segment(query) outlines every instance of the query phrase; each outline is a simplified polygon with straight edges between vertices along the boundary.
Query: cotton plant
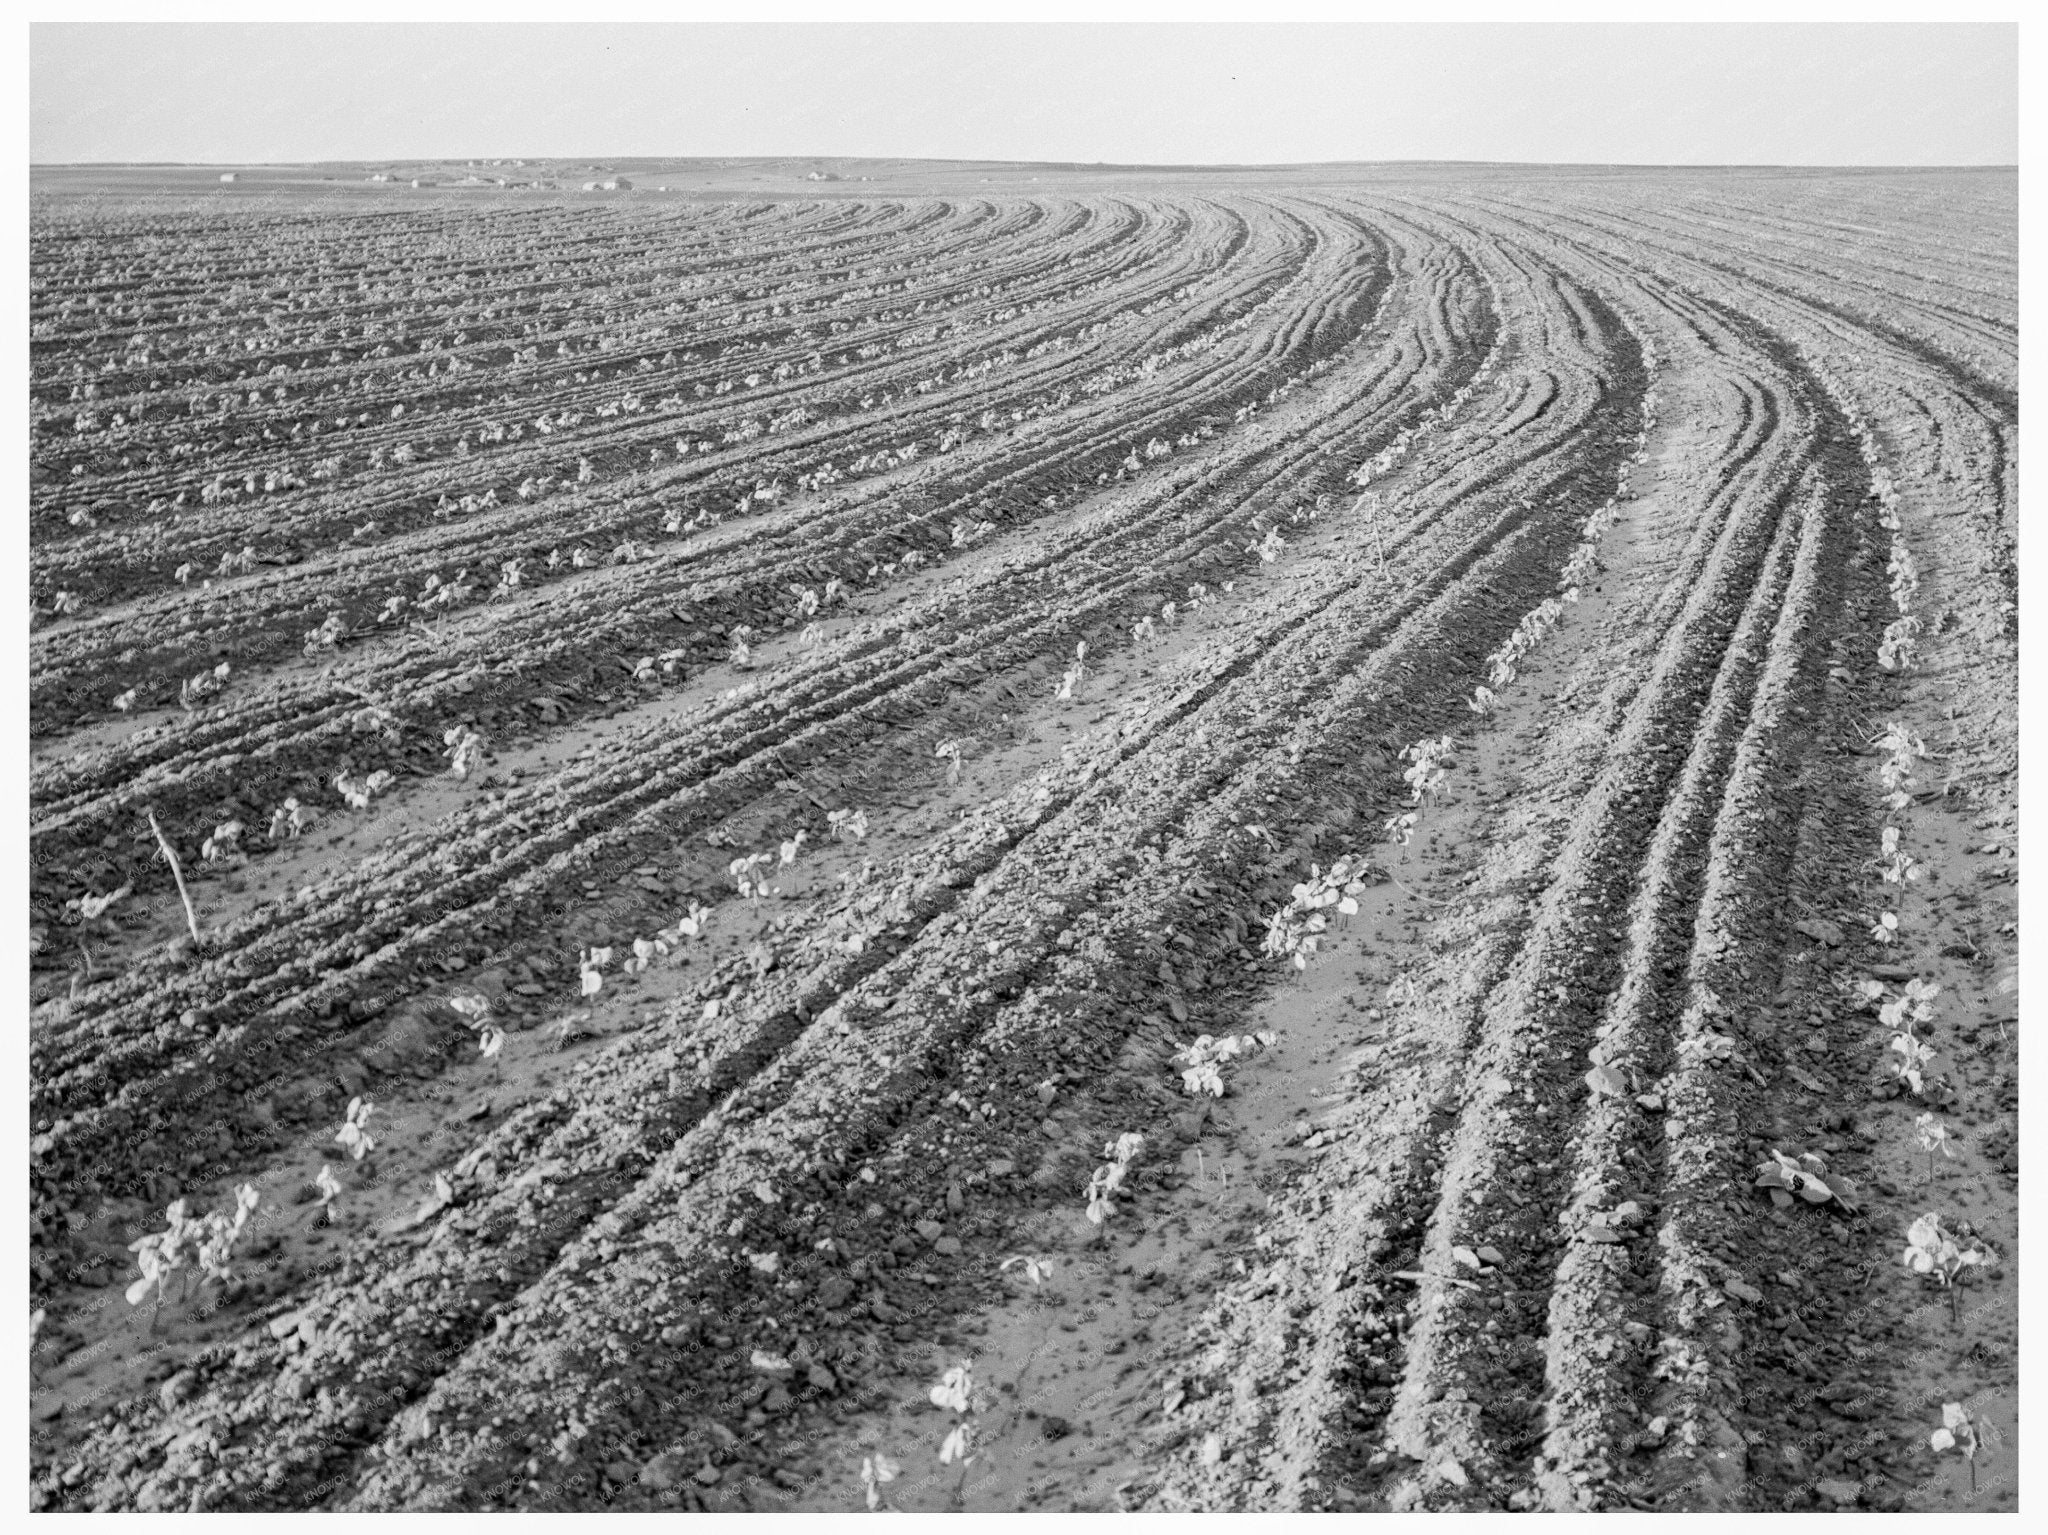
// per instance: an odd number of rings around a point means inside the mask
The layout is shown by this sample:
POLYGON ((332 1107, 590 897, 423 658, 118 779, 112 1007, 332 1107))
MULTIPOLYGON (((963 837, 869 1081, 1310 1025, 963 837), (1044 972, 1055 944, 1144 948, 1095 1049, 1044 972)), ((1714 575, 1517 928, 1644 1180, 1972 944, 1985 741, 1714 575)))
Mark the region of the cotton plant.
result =
POLYGON ((1896 1080, 1915 1094, 1924 1097, 1926 1093, 1925 1077, 1935 1056, 1933 1049, 1916 1038, 1909 1028, 1892 1035, 1888 1043, 1888 1051, 1899 1058, 1892 1063, 1896 1080))
POLYGON ((132 882, 125 882, 113 891, 102 894, 88 894, 68 899, 64 909, 77 912, 82 922, 96 921, 116 905, 127 898, 133 891, 132 882))
POLYGON ((294 797, 289 797, 273 811, 268 832, 270 842, 277 843, 301 836, 310 824, 310 812, 294 797))
POLYGON ((1895 912, 1887 910, 1881 912, 1870 930, 1873 941, 1886 945, 1896 943, 1899 935, 1899 919, 1895 912))
POLYGON ((1411 802, 1417 806, 1434 802, 1447 778, 1445 765, 1454 751, 1451 737, 1446 735, 1435 739, 1426 738, 1403 749, 1399 758, 1412 764, 1403 772, 1403 779, 1411 786, 1411 802))
POLYGON ((384 770, 377 770, 360 779, 353 778, 345 771, 337 774, 333 784, 349 807, 356 810, 369 809, 373 797, 394 782, 392 773, 384 770))
POLYGON ((1327 930, 1329 911, 1347 919, 1359 913, 1359 899, 1368 887, 1364 876, 1368 867, 1366 860, 1351 856, 1338 859, 1327 872, 1312 863, 1309 878, 1295 885, 1289 903, 1269 917, 1261 949, 1268 957, 1286 957, 1297 971, 1305 971, 1317 951, 1322 934, 1327 930))
POLYGON ((218 825, 202 842, 201 855, 204 862, 228 865, 242 862, 244 857, 238 842, 245 828, 239 820, 229 820, 218 825))
POLYGON ((739 896, 756 905, 769 890, 767 869, 776 862, 777 854, 770 852, 759 852, 731 861, 728 867, 728 875, 734 880, 739 896))
POLYGON ((372 1100, 359 1096, 351 1099, 346 1111, 344 1123, 333 1139, 348 1151, 352 1160, 359 1162, 373 1150, 377 1141, 367 1132, 367 1122, 375 1111, 372 1100))
POLYGON ((447 749, 444 754, 450 759, 450 774, 465 781, 470 772, 482 762, 484 751, 483 738, 468 725, 458 724, 443 732, 444 745, 447 749))
POLYGON ((129 712, 135 706, 138 695, 136 688, 131 687, 114 697, 111 701, 111 705, 117 712, 129 712))
POLYGON ((1796 1201, 1818 1204, 1833 1202, 1851 1213, 1860 1207, 1861 1198, 1854 1184, 1844 1176, 1829 1172, 1824 1159, 1817 1153, 1802 1153, 1795 1157, 1774 1148, 1754 1171, 1752 1186, 1766 1190, 1773 1206, 1789 1209, 1796 1201))
POLYGON ((961 754, 960 743, 956 740, 949 740, 939 743, 935 750, 935 757, 948 762, 948 767, 946 781, 949 787, 958 785, 961 772, 961 754))
POLYGON ((711 914, 709 909, 696 902, 691 902, 686 909, 686 913, 673 927, 661 930, 659 936, 674 946, 679 946, 684 940, 700 940, 705 936, 711 914))
POLYGON ((181 684, 179 697, 180 705, 189 710, 195 708, 201 701, 219 694, 231 672, 230 662, 221 661, 211 671, 198 674, 181 684))
POLYGON ((1929 1439, 1931 1447, 1937 1454, 1958 1448, 1968 1463, 1972 1495, 1977 1492, 1976 1461, 1983 1446, 1984 1436, 1980 1431, 1982 1426, 1962 1403, 1944 1403, 1942 1426, 1931 1433, 1929 1439))
POLYGON ((613 951, 609 946, 583 949, 579 956, 579 966, 581 993, 585 998, 595 996, 601 991, 603 983, 602 968, 611 961, 613 951))
POLYGON ((1907 1244, 1901 1255, 1901 1262, 1916 1274, 1934 1276, 1949 1295, 1953 1325, 1959 1325, 1956 1287, 1962 1275, 1970 1268, 1989 1264, 1992 1256, 1988 1249, 1975 1239, 1959 1240, 1946 1226, 1937 1212, 1928 1212, 1914 1221, 1907 1231, 1907 1244))
POLYGON ((1900 845, 1900 829, 1894 825, 1882 828, 1880 856, 1875 865, 1885 883, 1901 884, 1919 881, 1923 869, 1900 845))
POLYGON ((199 1224, 190 1218, 187 1200, 180 1198, 166 1208, 167 1224, 163 1231, 148 1234, 127 1245, 136 1255, 141 1276, 127 1287, 125 1294, 130 1306, 138 1305, 154 1292, 157 1303, 151 1319, 150 1330, 154 1330, 172 1278, 185 1269, 189 1248, 196 1247, 199 1224))
POLYGON ((1123 1187, 1132 1163, 1145 1147, 1145 1137, 1137 1132, 1126 1132, 1105 1146, 1104 1155, 1108 1160, 1094 1171, 1086 1188, 1087 1202, 1086 1214, 1090 1224, 1100 1227, 1115 1213, 1115 1196, 1123 1187))
POLYGON ((1024 1254, 1014 1254, 1004 1258, 998 1265, 999 1272, 1018 1272, 1034 1288, 1041 1286, 1054 1270, 1053 1260, 1044 1257, 1024 1254))
POLYGON ((1200 1036, 1191 1044, 1178 1048, 1171 1058, 1181 1069, 1183 1090, 1191 1094, 1223 1098, 1226 1090, 1221 1068, 1227 1063, 1240 1058, 1248 1058, 1274 1046, 1278 1037, 1273 1031, 1261 1030, 1246 1035, 1200 1036))
POLYGON ((1918 1115, 1915 1122, 1916 1144, 1928 1155, 1928 1181, 1930 1186, 1935 1182, 1937 1153, 1943 1158, 1952 1159, 1956 1156, 1953 1147, 1954 1137, 1948 1128, 1929 1110, 1918 1115))
POLYGON ((869 1511, 878 1511, 884 1503, 881 1487, 896 1480, 903 1470, 900 1463, 885 1455, 878 1453, 863 1458, 861 1478, 865 1492, 866 1506, 869 1511))
POLYGON ((864 811, 848 809, 829 811, 827 817, 828 828, 835 841, 851 840, 857 843, 863 841, 868 834, 869 824, 864 811))

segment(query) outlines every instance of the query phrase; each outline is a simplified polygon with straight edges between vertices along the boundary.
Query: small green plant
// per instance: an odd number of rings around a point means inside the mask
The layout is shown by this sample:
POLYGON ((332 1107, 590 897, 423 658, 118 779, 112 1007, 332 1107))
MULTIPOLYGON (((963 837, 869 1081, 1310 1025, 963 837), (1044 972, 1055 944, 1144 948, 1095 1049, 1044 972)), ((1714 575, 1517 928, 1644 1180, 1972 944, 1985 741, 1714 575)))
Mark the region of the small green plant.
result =
POLYGON ((756 905, 769 890, 765 871, 776 860, 776 853, 760 852, 734 860, 728 866, 728 874, 733 880, 741 897, 756 905))
POLYGON ((316 1221, 329 1226, 336 1224, 338 1219, 336 1214, 337 1202, 342 1191, 341 1184, 330 1165, 323 1161, 315 1178, 314 1183, 319 1196, 313 1214, 316 1221))
POLYGON ((245 828, 240 821, 230 820, 219 825, 202 843, 201 854, 204 862, 230 865, 243 862, 243 855, 238 841, 245 828))
POLYGON ((352 1160, 361 1161, 374 1147, 376 1142, 366 1129, 367 1122, 374 1112, 374 1104, 368 1099, 359 1096, 351 1099, 346 1112, 344 1124, 333 1139, 348 1150, 352 1160))
POLYGON ((1977 1491, 1975 1463, 1982 1446, 1979 1424, 1964 1405, 1952 1402, 1943 1404, 1943 1425, 1931 1433, 1929 1443, 1937 1453, 1959 1448, 1968 1463, 1972 1495, 1977 1491))
POLYGON ((311 821, 310 813, 296 798, 288 797, 281 806, 274 810, 269 825, 268 835, 271 842, 280 843, 288 838, 297 838, 307 830, 311 821))
POLYGON ((1828 1173, 1824 1159, 1818 1153, 1802 1153, 1795 1158, 1773 1148, 1765 1160, 1755 1168, 1752 1187, 1766 1189, 1773 1204, 1779 1208, 1789 1208, 1798 1200, 1816 1204, 1832 1202, 1852 1212, 1860 1207, 1860 1197, 1853 1184, 1845 1177, 1828 1173))
POLYGON ((1892 1063, 1896 1080, 1917 1095, 1924 1096, 1926 1091, 1925 1077, 1936 1053, 1916 1037, 1909 1027, 1891 1035, 1888 1045, 1889 1051, 1898 1058, 1892 1063))
POLYGON ((1921 866, 1900 847, 1900 830, 1894 826, 1886 826, 1881 833, 1881 854, 1875 865, 1886 883, 1901 884, 1918 881, 1923 871, 1921 866))
POLYGON ((850 839, 856 842, 862 842, 868 833, 869 824, 864 811, 840 809, 828 813, 827 818, 829 830, 834 839, 840 841, 850 839))
POLYGON ((1274 1046, 1278 1037, 1275 1032, 1263 1030, 1244 1035, 1215 1037, 1205 1034, 1175 1052, 1172 1059, 1181 1066, 1183 1089, 1193 1095, 1207 1095, 1220 1098, 1226 1094, 1221 1069, 1225 1063, 1241 1058, 1248 1058, 1274 1046))
POLYGON ((1048 1258, 1022 1254, 1014 1254, 1003 1259, 999 1265, 999 1272, 1017 1271, 1034 1287, 1041 1286, 1053 1271, 1053 1262, 1048 1258))
POLYGON ((1896 913, 1888 910, 1880 913, 1870 930, 1873 940, 1881 944, 1888 945, 1897 942, 1899 931, 1899 921, 1896 913))
POLYGON ((967 1467, 972 1464, 977 1415, 984 1405, 975 1397, 971 1361, 963 1361, 944 1372, 939 1384, 929 1389, 929 1398, 934 1405, 953 1411, 958 1419, 941 1444, 939 1458, 942 1465, 959 1464, 961 1471, 952 1496, 955 1510, 964 1507, 964 1490, 967 1467))
POLYGON ((935 757, 948 762, 947 776, 946 781, 949 787, 958 785, 961 772, 961 754, 960 745, 957 740, 948 740, 936 746, 935 757))
POLYGON ((1945 1125, 1930 1111, 1919 1114, 1914 1122, 1917 1145, 1928 1154, 1928 1182, 1931 1187, 1935 1182, 1936 1154, 1952 1160, 1955 1154, 1952 1148, 1954 1138, 1945 1125))
POLYGON ((1962 1274, 1970 1268, 1988 1263, 1991 1255, 1975 1238, 1962 1243, 1947 1229, 1938 1213, 1928 1212, 1912 1223, 1907 1234, 1907 1245, 1902 1253, 1902 1262, 1915 1273, 1935 1276, 1949 1296, 1953 1326, 1960 1326, 1956 1288, 1962 1274))
POLYGON ((203 700, 220 694, 231 671, 230 663, 224 661, 219 663, 209 672, 199 674, 186 680, 180 687, 179 701, 182 707, 192 711, 203 700))
POLYGON ((115 697, 112 701, 112 707, 121 712, 126 712, 132 709, 137 699, 137 690, 131 687, 115 697))
POLYGON ((1337 858, 1327 872, 1312 863, 1308 878, 1294 886, 1289 903, 1269 917, 1261 951, 1271 957, 1287 957, 1297 971, 1305 971, 1328 925, 1327 914, 1331 909, 1345 919, 1358 914, 1360 898, 1369 887, 1365 876, 1371 865, 1358 854, 1337 858))
POLYGON ((1453 743, 1449 735, 1438 738, 1421 740, 1402 750, 1399 758, 1412 764, 1403 773, 1403 779, 1411 785, 1412 803, 1418 805, 1434 802, 1447 778, 1446 765, 1453 752, 1453 743))
POLYGON ((364 810, 370 807, 373 796, 393 782, 393 775, 387 771, 379 770, 371 773, 364 779, 353 779, 346 772, 338 773, 333 783, 351 809, 364 810))
POLYGON ((587 998, 596 995, 602 988, 602 968, 613 958, 610 946, 582 950, 579 956, 581 995, 587 998))
POLYGON ((876 1511, 883 1506, 884 1500, 880 1491, 881 1487, 896 1480, 902 1469, 900 1463, 885 1455, 877 1454, 863 1458, 861 1478, 865 1490, 866 1504, 869 1511, 876 1511))
POLYGON ((1141 1152, 1145 1143, 1144 1136, 1135 1132, 1127 1132, 1105 1146, 1104 1154, 1109 1160, 1094 1171, 1087 1187, 1088 1204, 1086 1213, 1088 1221, 1099 1228, 1115 1213, 1115 1195, 1122 1189, 1132 1162, 1141 1152))
POLYGON ((450 773, 457 778, 466 779, 472 769, 481 764, 485 749, 482 737, 470 726, 458 724, 444 731, 443 738, 451 764, 450 773))

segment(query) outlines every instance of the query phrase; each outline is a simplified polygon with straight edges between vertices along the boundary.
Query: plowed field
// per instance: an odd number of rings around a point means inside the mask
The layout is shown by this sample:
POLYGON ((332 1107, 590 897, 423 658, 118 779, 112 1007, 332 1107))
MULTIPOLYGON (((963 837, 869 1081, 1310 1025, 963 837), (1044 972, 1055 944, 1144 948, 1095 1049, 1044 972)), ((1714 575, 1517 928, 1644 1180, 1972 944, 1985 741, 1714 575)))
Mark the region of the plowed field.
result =
POLYGON ((38 192, 31 220, 31 1150, 33 1506, 45 1509, 1781 1509, 2017 1506, 2016 187, 2010 173, 1431 173, 896 182, 767 196, 38 192), (254 1198, 226 1259, 174 1244, 154 1290, 133 1243, 237 1203, 254 1198), (1980 1426, 1976 1460, 1929 1447, 1949 1402, 1980 1426), (1950 1256, 1923 1275, 1900 1258, 1930 1213, 1950 1256), (373 1146, 337 1138, 356 1099, 373 1146))

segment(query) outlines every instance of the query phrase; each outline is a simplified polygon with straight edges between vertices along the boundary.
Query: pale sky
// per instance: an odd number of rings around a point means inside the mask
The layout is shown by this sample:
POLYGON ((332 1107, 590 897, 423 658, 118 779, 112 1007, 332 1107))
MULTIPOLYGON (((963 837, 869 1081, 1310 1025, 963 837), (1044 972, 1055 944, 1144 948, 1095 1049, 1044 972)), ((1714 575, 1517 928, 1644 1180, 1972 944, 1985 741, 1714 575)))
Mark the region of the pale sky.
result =
POLYGON ((1662 164, 2016 164, 2018 157, 2018 29, 2011 25, 1076 25, 103 24, 31 26, 31 162, 160 161, 224 163, 463 157, 862 156, 1179 164, 1411 159, 1662 164))

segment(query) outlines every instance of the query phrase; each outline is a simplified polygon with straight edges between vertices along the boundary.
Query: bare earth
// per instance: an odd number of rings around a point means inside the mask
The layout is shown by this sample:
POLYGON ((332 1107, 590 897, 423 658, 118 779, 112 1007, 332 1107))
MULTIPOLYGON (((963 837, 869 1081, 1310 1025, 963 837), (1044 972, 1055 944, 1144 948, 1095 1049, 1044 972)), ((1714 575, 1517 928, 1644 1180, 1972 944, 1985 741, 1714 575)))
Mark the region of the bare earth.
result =
POLYGON ((1230 172, 856 161, 555 164, 38 169, 31 215, 31 721, 32 1506, 39 1509, 1787 1509, 2017 1508, 2016 178, 2009 172, 1702 172, 1406 166, 1230 172), (257 1193, 223 1274, 194 1258, 132 1305, 139 1239, 257 1193), (1939 1215, 1956 1284, 1900 1261, 1927 1214, 1939 1215), (1929 1445, 1952 1402, 1977 1425, 1976 1458, 1929 1445), (375 1104, 360 1160, 335 1139, 354 1098, 375 1104), (1198 1039, 1251 1038, 1200 1082, 1198 1039), (178 854, 199 942, 147 819, 178 854))

